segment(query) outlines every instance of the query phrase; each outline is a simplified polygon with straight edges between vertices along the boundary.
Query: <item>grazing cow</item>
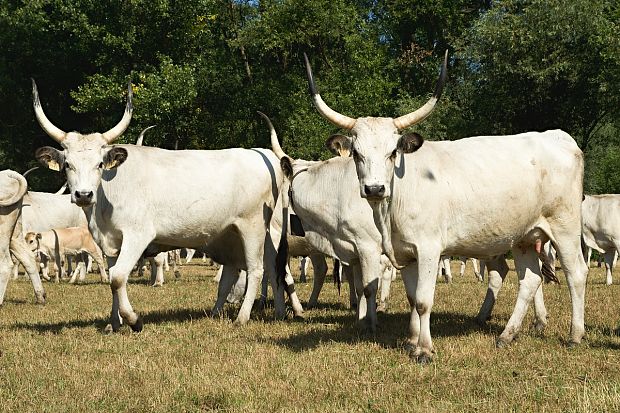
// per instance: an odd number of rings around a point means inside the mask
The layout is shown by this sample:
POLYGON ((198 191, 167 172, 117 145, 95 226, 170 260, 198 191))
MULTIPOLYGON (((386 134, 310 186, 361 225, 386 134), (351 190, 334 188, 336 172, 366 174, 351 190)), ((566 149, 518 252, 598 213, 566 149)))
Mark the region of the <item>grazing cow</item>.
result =
MULTIPOLYGON (((351 136, 342 138, 350 144, 358 178, 357 191, 372 207, 375 223, 381 234, 383 249, 395 266, 401 267, 408 298, 412 309, 408 343, 413 357, 422 363, 430 361, 434 352, 430 331, 430 315, 434 298, 437 264, 441 255, 462 255, 484 259, 502 254, 512 249, 520 282, 518 297, 512 316, 497 342, 499 347, 511 342, 520 329, 524 315, 541 282, 542 275, 539 260, 542 244, 550 239, 558 251, 568 283, 572 304, 570 343, 579 343, 584 335, 584 301, 587 267, 580 251, 582 181, 583 177, 583 155, 572 137, 563 131, 532 132, 509 136, 483 136, 452 141, 426 142, 417 132, 401 135, 401 131, 421 121, 431 113, 440 96, 446 78, 447 52, 434 95, 426 104, 413 112, 397 118, 364 117, 355 119, 334 111, 321 98, 317 91, 307 57, 306 66, 310 89, 315 106, 320 114, 335 125, 350 132, 351 136), (471 202, 474 197, 485 194, 485 202, 471 202)), ((364 278, 364 288, 374 295, 372 279, 364 278)))
MULTIPOLYGON (((368 328, 373 332, 376 328, 376 295, 370 295, 371 289, 378 290, 379 276, 382 272, 381 247, 381 237, 373 222, 372 211, 368 203, 358 196, 352 185, 356 178, 354 161, 349 157, 338 156, 325 161, 290 160, 279 145, 276 132, 268 118, 261 113, 268 124, 271 135, 272 150, 280 158, 290 182, 290 202, 303 224, 306 240, 318 251, 329 256, 335 257, 351 268, 358 300, 357 311, 358 320, 366 320, 368 328), (371 282, 372 287, 362 285, 362 278, 371 282), (341 189, 325 193, 325 187, 341 189)), ((339 139, 333 139, 328 142, 328 147, 337 154, 346 148, 339 139)))
POLYGON ((45 304, 45 293, 38 272, 38 267, 22 236, 22 216, 20 212, 22 207, 23 197, 27 190, 27 182, 23 176, 13 170, 2 170, 0 174, 0 306, 3 302, 6 290, 13 266, 11 253, 22 263, 31 280, 34 290, 37 303, 45 304))
POLYGON ((72 201, 85 209, 91 234, 108 258, 112 300, 111 324, 105 330, 119 331, 123 318, 134 331, 140 331, 144 324, 130 304, 126 285, 129 274, 142 254, 154 254, 171 249, 204 245, 210 257, 235 269, 248 269, 248 290, 236 320, 241 325, 248 321, 259 283, 264 271, 269 274, 274 289, 276 317, 285 317, 282 283, 277 282, 275 261, 276 249, 268 233, 269 222, 284 178, 278 160, 271 151, 262 149, 190 150, 179 151, 131 145, 110 145, 128 128, 133 112, 131 83, 128 88, 126 109, 120 122, 107 132, 84 135, 77 132, 64 132, 47 119, 40 103, 36 85, 33 80, 33 99, 36 118, 45 132, 63 147, 62 151, 49 147, 38 148, 35 155, 42 164, 66 175, 72 201), (161 187, 167 188, 166 197, 161 196, 161 187))
MULTIPOLYGON (((49 259, 53 259, 56 263, 58 270, 54 281, 58 282, 64 270, 64 264, 63 260, 66 255, 76 255, 85 252, 92 256, 99 268, 102 282, 107 282, 108 278, 105 269, 102 251, 95 243, 91 235, 86 227, 71 227, 67 228, 62 228, 41 232, 28 232, 25 236, 26 242, 32 251, 42 254, 49 259)), ((79 271, 76 269, 69 282, 74 284, 79 272, 79 277, 78 281, 83 281, 85 276, 85 271, 79 271)), ((47 273, 47 268, 44 268, 42 272, 47 273)))
MULTIPOLYGON (((620 195, 616 194, 605 194, 601 195, 586 195, 582 203, 583 226, 582 230, 584 242, 588 248, 593 249, 597 251, 604 256, 606 272, 606 284, 611 285, 613 281, 612 278, 612 271, 618 251, 620 251, 620 195)), ((588 263, 590 258, 588 254, 588 263)))

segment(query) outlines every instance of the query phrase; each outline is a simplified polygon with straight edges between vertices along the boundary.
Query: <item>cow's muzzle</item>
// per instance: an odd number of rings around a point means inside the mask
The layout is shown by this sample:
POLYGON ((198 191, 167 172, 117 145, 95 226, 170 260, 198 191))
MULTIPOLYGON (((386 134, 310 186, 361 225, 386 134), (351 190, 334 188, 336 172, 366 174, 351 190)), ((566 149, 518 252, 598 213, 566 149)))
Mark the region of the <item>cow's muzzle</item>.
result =
POLYGON ((386 189, 385 185, 364 185, 363 188, 363 194, 362 196, 366 198, 384 198, 386 193, 386 189))
POLYGON ((92 191, 75 191, 72 198, 77 205, 82 207, 87 206, 89 206, 93 204, 93 200, 94 192, 92 191))

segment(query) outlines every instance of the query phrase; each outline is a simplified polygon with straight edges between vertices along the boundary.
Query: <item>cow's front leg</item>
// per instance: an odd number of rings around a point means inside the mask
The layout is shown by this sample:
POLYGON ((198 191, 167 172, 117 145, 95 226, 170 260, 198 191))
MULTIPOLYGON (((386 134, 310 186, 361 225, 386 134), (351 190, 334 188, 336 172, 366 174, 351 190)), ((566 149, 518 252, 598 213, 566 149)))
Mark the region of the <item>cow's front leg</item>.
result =
POLYGON ((418 250, 418 272, 417 283, 415 293, 415 309, 419 318, 420 332, 416 349, 414 355, 419 363, 425 364, 431 361, 434 353, 430 329, 430 317, 434 300, 434 295, 436 283, 436 278, 435 274, 439 258, 439 254, 422 254, 418 250))
POLYGON ((29 276, 34 289, 35 296, 37 304, 45 304, 46 298, 46 294, 40 279, 38 268, 34 255, 21 235, 21 225, 17 232, 17 226, 12 238, 10 245, 11 251, 24 267, 26 272, 29 276))
POLYGON ((367 251, 360 251, 360 255, 359 272, 360 270, 363 284, 363 294, 366 300, 366 325, 370 332, 375 334, 377 326, 377 295, 381 265, 381 257, 378 250, 370 249, 367 251))
POLYGON ((144 238, 133 237, 131 233, 125 233, 120 253, 114 264, 109 260, 110 267, 109 272, 110 283, 112 295, 112 310, 111 314, 110 325, 106 327, 106 331, 111 330, 115 332, 119 330, 121 325, 121 319, 124 319, 134 332, 140 332, 143 327, 142 319, 134 311, 129 301, 127 291, 127 280, 132 269, 148 245, 154 237, 144 238))

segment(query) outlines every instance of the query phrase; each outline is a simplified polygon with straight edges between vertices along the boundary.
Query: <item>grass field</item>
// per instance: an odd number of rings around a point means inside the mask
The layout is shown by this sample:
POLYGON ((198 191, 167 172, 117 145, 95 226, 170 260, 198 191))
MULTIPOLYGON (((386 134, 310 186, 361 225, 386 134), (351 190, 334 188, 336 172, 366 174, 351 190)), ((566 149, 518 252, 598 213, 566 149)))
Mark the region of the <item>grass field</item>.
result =
MULTIPOLYGON (((119 334, 103 335, 111 303, 109 287, 96 282, 98 276, 91 274, 84 285, 45 283, 49 303, 36 307, 29 282, 24 279, 9 283, 5 304, 0 309, 0 412, 130 411, 181 412, 189 411, 269 412, 284 411, 401 412, 405 411, 444 412, 476 411, 605 412, 620 411, 620 338, 612 334, 620 321, 620 285, 605 287, 603 270, 594 267, 590 272, 586 300, 586 337, 582 345, 571 350, 566 346, 570 317, 569 295, 562 273, 559 278, 564 284, 544 286, 550 322, 543 337, 533 334, 531 309, 519 339, 506 349, 496 350, 494 343, 512 311, 517 292, 516 275, 511 270, 487 329, 479 329, 473 321, 487 288, 476 281, 469 267, 465 277, 455 276, 453 284, 438 283, 432 319, 432 333, 437 354, 432 364, 421 366, 412 362, 403 348, 409 311, 401 279, 394 282, 389 313, 380 315, 378 333, 372 338, 360 333, 354 323, 354 315, 348 310, 347 285, 339 297, 334 286, 326 283, 318 309, 306 311, 305 321, 272 321, 272 309, 253 313, 251 323, 240 328, 232 325, 237 309, 230 305, 223 320, 207 317, 215 298, 214 268, 199 264, 181 266, 181 279, 168 276, 163 288, 151 288, 144 278, 131 277, 128 289, 134 308, 144 317, 145 330, 135 335, 125 326, 119 334)), ((303 303, 310 296, 310 283, 296 285, 303 303)))

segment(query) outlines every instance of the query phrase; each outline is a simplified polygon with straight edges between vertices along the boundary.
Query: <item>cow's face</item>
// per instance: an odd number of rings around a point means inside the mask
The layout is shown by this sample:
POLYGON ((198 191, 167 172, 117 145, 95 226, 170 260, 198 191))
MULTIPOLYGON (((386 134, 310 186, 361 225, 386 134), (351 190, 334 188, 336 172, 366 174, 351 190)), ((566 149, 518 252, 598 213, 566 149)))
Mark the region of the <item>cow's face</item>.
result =
POLYGON ((39 148, 34 155, 38 161, 48 168, 65 173, 71 196, 72 202, 82 207, 93 206, 96 202, 97 189, 101 183, 103 171, 115 168, 123 163, 127 157, 127 149, 108 145, 122 134, 129 124, 132 113, 132 98, 131 85, 129 85, 127 105, 122 119, 115 127, 104 133, 94 133, 86 135, 76 132, 64 132, 53 125, 45 116, 40 103, 36 86, 33 80, 33 93, 34 107, 37 119, 42 127, 49 135, 63 146, 64 150, 61 151, 51 147, 39 148))
MULTIPOLYGON (((391 184, 393 177, 396 159, 398 152, 405 153, 413 152, 421 146, 423 141, 418 134, 409 134, 401 136, 399 132, 425 119, 433 110, 437 101, 440 97, 446 80, 447 62, 447 50, 434 95, 421 107, 412 112, 394 119, 390 118, 367 117, 355 119, 342 114, 329 107, 322 99, 317 90, 308 58, 304 55, 310 93, 316 108, 321 115, 339 128, 350 131, 351 135, 350 141, 351 151, 354 158, 360 185, 360 192, 361 196, 370 200, 380 200, 391 196, 391 184)), ((326 144, 330 149, 334 147, 333 143, 339 143, 331 137, 326 144)))
POLYGON ((41 238, 41 233, 29 232, 25 235, 25 239, 26 243, 30 249, 33 252, 37 250, 39 242, 38 242, 41 238))
POLYGON ((392 118, 369 118, 357 118, 354 126, 351 130, 351 152, 355 163, 360 186, 360 195, 371 200, 377 200, 391 196, 391 182, 393 177, 397 152, 413 152, 421 146, 422 140, 416 145, 411 145, 405 148, 401 144, 402 138, 395 126, 392 118))

